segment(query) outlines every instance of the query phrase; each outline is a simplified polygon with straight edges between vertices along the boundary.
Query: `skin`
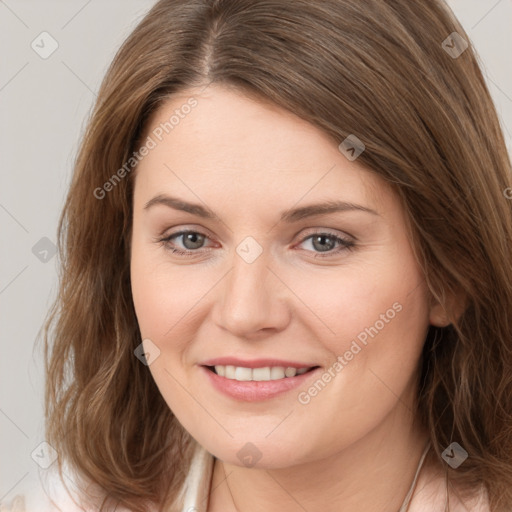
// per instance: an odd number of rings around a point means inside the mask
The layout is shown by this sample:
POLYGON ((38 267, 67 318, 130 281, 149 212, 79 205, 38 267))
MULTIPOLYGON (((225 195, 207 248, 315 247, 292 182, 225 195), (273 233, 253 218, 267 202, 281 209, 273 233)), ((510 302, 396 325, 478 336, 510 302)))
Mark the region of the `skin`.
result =
MULTIPOLYGON (((148 122, 147 136, 193 96, 199 103, 140 162, 135 177, 131 264, 133 299, 142 336, 161 351, 149 368, 159 389, 174 414, 195 439, 216 457, 208 512, 255 511, 335 510, 377 512, 398 510, 408 490, 428 436, 414 421, 413 410, 419 358, 429 324, 446 325, 446 317, 439 305, 432 303, 410 243, 403 211, 393 190, 380 178, 355 161, 349 161, 323 132, 291 113, 216 84, 204 90, 191 89, 167 101, 148 122), (198 364, 210 358, 230 355, 246 359, 269 357, 309 362, 328 368, 349 349, 356 335, 377 321, 396 302, 403 307, 306 406, 298 402, 298 389, 261 402, 243 402, 224 396, 211 386, 198 364), (291 224, 278 221, 282 211, 328 200, 341 200, 373 209, 376 213, 352 210, 305 218, 291 224), (152 198, 164 194, 209 207, 220 219, 206 219, 159 204, 144 208, 152 198), (310 236, 326 231, 356 243, 351 249, 329 246, 326 258, 310 236), (250 264, 236 253, 237 245, 250 235, 261 246, 262 254, 250 264), (249 441, 263 454, 255 467, 245 467, 236 454, 249 441), (202 246, 177 236, 165 245, 160 239, 186 228, 207 235, 202 246), (171 247, 196 251, 190 258, 170 252, 171 247)), ((424 469, 414 510, 445 501, 433 469, 424 469)))

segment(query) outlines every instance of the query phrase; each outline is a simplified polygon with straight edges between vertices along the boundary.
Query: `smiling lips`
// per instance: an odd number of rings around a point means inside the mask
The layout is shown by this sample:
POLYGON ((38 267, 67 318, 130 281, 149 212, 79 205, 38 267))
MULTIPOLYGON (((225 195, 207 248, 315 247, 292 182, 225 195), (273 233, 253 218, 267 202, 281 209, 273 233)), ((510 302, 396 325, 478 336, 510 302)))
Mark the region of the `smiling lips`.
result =
POLYGON ((246 401, 264 400, 291 389, 297 386, 320 366, 301 362, 270 359, 261 359, 249 361, 229 357, 227 358, 217 358, 206 361, 201 364, 214 387, 223 393, 233 398, 246 401))
POLYGON ((215 365, 213 368, 216 374, 227 379, 241 381, 269 381, 293 377, 296 375, 301 375, 311 369, 310 367, 297 368, 289 366, 288 367, 278 366, 270 366, 255 368, 249 368, 240 366, 228 365, 215 365))

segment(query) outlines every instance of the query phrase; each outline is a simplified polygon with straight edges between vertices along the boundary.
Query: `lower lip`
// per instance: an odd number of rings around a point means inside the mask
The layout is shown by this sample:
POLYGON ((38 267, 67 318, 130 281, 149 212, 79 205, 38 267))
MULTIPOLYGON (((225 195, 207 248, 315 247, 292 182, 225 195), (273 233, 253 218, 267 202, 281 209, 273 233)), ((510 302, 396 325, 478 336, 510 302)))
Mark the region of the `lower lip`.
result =
POLYGON ((201 366, 201 370, 206 374, 214 388, 226 395, 232 398, 249 402, 266 400, 294 389, 298 387, 313 375, 322 368, 317 368, 313 370, 297 376, 268 381, 239 381, 222 377, 218 375, 204 366, 201 366))

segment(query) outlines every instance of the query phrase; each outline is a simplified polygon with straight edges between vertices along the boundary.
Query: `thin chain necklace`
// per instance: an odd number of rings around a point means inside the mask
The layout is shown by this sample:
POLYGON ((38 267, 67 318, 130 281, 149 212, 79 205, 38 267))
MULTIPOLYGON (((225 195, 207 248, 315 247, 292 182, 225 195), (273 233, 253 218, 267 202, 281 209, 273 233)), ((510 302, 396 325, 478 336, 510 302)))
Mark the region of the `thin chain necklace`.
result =
MULTIPOLYGON (((409 508, 410 502, 415 489, 420 472, 425 460, 426 456, 431 445, 431 441, 429 440, 426 445, 417 467, 413 481, 408 492, 405 497, 403 502, 398 512, 406 512, 409 508)), ((233 505, 237 512, 239 512, 239 510, 235 503, 227 478, 224 466, 222 462, 222 466, 227 486, 232 499, 233 505)))

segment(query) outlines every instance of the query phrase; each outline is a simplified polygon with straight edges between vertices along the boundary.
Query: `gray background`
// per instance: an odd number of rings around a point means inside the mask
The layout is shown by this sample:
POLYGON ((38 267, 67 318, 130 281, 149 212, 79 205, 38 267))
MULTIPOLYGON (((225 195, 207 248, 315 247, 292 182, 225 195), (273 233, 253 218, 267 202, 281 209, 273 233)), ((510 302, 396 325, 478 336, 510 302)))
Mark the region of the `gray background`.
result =
MULTIPOLYGON (((0 361, 0 501, 9 502, 14 496, 31 488, 42 470, 30 456, 36 448, 34 459, 51 457, 46 447, 37 448, 44 439, 42 408, 44 377, 41 351, 33 347, 48 308, 57 290, 57 258, 51 256, 58 218, 70 179, 72 165, 87 116, 95 99, 101 80, 118 47, 154 2, 149 0, 70 0, 66 1, 0 0, 0 146, 1 168, 0 207, 1 238, 0 299, 2 350, 0 361), (34 39, 40 53, 51 48, 51 40, 38 37, 45 30, 59 44, 55 52, 44 60, 31 46, 34 39)), ((509 151, 512 146, 512 65, 509 57, 512 46, 512 0, 449 0, 450 4, 475 45, 501 118, 509 151)))

